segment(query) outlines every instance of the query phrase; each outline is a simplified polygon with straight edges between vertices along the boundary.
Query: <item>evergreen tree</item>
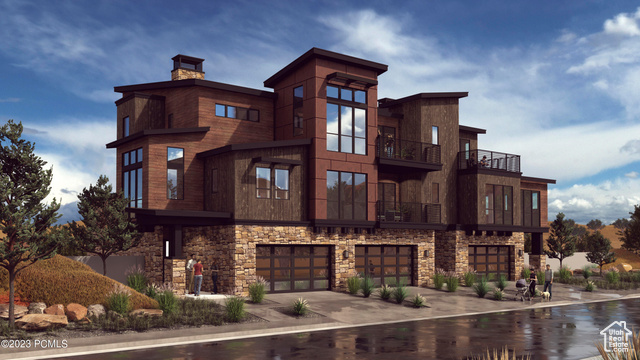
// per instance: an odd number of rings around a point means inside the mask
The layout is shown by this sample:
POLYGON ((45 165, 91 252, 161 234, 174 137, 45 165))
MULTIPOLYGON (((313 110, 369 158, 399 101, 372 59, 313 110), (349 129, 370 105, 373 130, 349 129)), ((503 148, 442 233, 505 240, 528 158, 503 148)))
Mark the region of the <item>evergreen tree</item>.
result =
POLYGON ((85 252, 95 254, 100 257, 103 263, 103 275, 106 275, 106 259, 115 253, 128 250, 138 245, 142 235, 136 230, 136 226, 125 211, 130 199, 126 199, 121 191, 117 193, 112 193, 112 186, 108 184, 108 178, 102 174, 94 187, 91 183, 89 189, 85 188, 78 196, 79 201, 78 205, 79 213, 82 217, 83 224, 79 224, 74 221, 69 225, 73 235, 72 240, 73 247, 85 252))
POLYGON ((623 248, 633 252, 638 255, 640 255, 640 205, 634 205, 635 209, 634 212, 630 213, 631 217, 628 223, 628 227, 620 232, 622 238, 623 244, 622 246, 623 248))
POLYGON ((586 226, 590 229, 593 230, 598 230, 603 228, 604 226, 601 220, 597 219, 593 219, 589 221, 586 226))
POLYGON ((615 262, 616 258, 615 253, 611 252, 612 248, 610 240, 606 238, 598 231, 595 232, 586 236, 587 252, 586 257, 588 261, 599 266, 600 270, 600 275, 602 275, 602 269, 603 265, 615 262))
POLYGON ((545 250, 545 254, 550 258, 559 259, 561 269, 563 260, 564 259, 571 256, 575 253, 576 241, 576 237, 573 233, 574 229, 567 220, 564 220, 565 215, 562 213, 558 213, 556 219, 550 224, 550 234, 547 240, 547 246, 548 250, 545 250))
POLYGON ((615 228, 619 230, 623 230, 627 228, 629 225, 629 220, 625 218, 620 218, 615 221, 612 224, 615 228))
POLYGON ((57 212, 61 204, 54 199, 50 205, 43 202, 51 191, 52 170, 43 168, 47 163, 34 154, 34 144, 21 138, 23 130, 22 123, 16 124, 10 119, 0 130, 0 231, 6 235, 0 241, 0 266, 8 271, 9 279, 9 323, 12 330, 15 325, 14 309, 15 283, 16 275, 29 266, 38 261, 53 256, 56 250, 65 239, 65 231, 60 226, 52 227, 60 216, 57 212))

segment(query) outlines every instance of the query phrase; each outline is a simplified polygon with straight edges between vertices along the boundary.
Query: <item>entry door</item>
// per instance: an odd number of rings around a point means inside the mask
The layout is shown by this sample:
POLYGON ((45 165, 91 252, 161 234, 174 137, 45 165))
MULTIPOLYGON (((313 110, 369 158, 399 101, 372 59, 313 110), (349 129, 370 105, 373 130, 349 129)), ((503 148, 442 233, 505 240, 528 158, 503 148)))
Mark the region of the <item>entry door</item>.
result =
POLYGON ((385 183, 379 182, 378 186, 379 214, 378 212, 379 221, 394 221, 393 216, 395 216, 396 208, 396 183, 385 183), (388 219, 389 215, 393 218, 388 219))

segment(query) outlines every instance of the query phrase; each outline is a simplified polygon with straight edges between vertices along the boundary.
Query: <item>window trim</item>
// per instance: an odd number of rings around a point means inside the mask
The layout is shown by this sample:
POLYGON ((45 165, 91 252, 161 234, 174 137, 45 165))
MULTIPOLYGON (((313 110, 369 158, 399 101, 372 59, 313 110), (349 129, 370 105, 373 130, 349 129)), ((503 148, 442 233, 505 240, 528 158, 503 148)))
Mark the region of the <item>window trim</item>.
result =
MULTIPOLYGON (((330 201, 327 193, 327 219, 348 220, 362 220, 366 221, 368 218, 368 174, 364 173, 338 171, 334 170, 327 170, 327 180, 329 177, 329 172, 338 173, 338 202, 337 200, 338 208, 338 217, 336 218, 329 216, 329 203, 334 203, 337 201, 331 200, 330 201), (343 193, 342 178, 343 174, 350 174, 354 183, 351 185, 352 189, 351 197, 352 201, 351 205, 352 209, 351 217, 349 218, 345 217, 342 209, 345 203, 343 199, 343 193), (365 200, 364 205, 364 218, 356 218, 356 204, 360 202, 356 202, 356 192, 355 179, 356 175, 364 175, 364 196, 365 200)), ((327 192, 329 189, 329 185, 327 181, 327 192)))
POLYGON ((439 127, 434 125, 432 125, 432 144, 435 145, 439 145, 439 127), (435 143, 434 141, 435 139, 435 143))
POLYGON ((290 198, 290 181, 291 171, 288 169, 283 169, 275 168, 273 172, 273 173, 274 178, 272 182, 274 189, 273 188, 274 197, 272 197, 276 200, 289 200, 290 198), (287 181, 286 179, 287 186, 286 190, 279 190, 277 187, 278 174, 279 170, 281 172, 286 172, 286 173, 287 181), (277 196, 278 192, 278 191, 283 192, 286 194, 286 198, 281 198, 277 196))
MULTIPOLYGON (((167 165, 166 179, 167 191, 167 200, 184 200, 184 170, 185 152, 184 148, 181 148, 169 146, 167 148, 167 158, 166 156, 167 161, 166 165, 167 165), (169 170, 176 170, 182 172, 182 180, 181 184, 176 184, 176 198, 170 197, 169 178, 169 170), (175 167, 171 167, 170 161, 174 161, 178 159, 169 160, 169 153, 170 149, 178 149, 182 151, 182 165, 175 167), (179 185, 181 185, 182 189, 179 189, 179 185)), ((176 183, 180 178, 180 173, 176 173, 176 183)))
POLYGON ((270 199, 272 198, 271 194, 272 180, 272 171, 271 167, 257 166, 256 167, 256 171, 255 175, 256 183, 255 182, 256 188, 256 198, 259 199, 270 199), (267 187, 260 187, 259 184, 259 180, 258 173, 258 169, 265 169, 269 171, 269 186, 267 187), (265 190, 267 191, 267 195, 268 196, 264 197, 259 196, 260 190, 265 190))
POLYGON ((214 115, 217 117, 222 117, 240 120, 254 122, 260 122, 260 112, 258 109, 248 108, 231 105, 216 103, 214 109, 214 115), (246 112, 246 119, 240 118, 238 117, 239 109, 246 112), (219 106, 224 108, 224 115, 218 115, 218 110, 217 112, 219 106), (233 116, 230 116, 230 108, 234 108, 234 112, 233 116), (256 120, 251 120, 252 116, 250 115, 252 114, 256 115, 256 120))
POLYGON ((358 155, 367 156, 368 152, 367 133, 367 110, 363 108, 331 102, 327 100, 327 117, 325 123, 328 124, 328 106, 333 105, 338 107, 338 125, 337 123, 338 133, 329 132, 328 125, 326 127, 326 133, 327 137, 326 139, 327 145, 326 149, 327 151, 358 155), (352 134, 350 135, 342 135, 342 121, 343 107, 351 108, 352 134), (364 122, 365 120, 364 129, 364 137, 359 136, 355 136, 356 109, 364 111, 364 122), (332 150, 328 148, 329 144, 329 135, 337 136, 338 140, 338 150, 332 150), (351 152, 342 151, 342 137, 349 137, 351 140, 351 152), (364 153, 356 153, 356 139, 364 140, 365 146, 364 153))
POLYGON ((293 89, 293 136, 297 136, 304 135, 304 110, 303 106, 304 100, 304 85, 300 85, 293 89), (296 96, 296 89, 302 89, 302 97, 296 96), (297 118, 296 113, 298 109, 302 109, 299 112, 303 115, 297 118))
POLYGON ((130 116, 126 116, 122 118, 123 133, 123 137, 126 137, 130 135, 130 116))
POLYGON ((123 193, 129 200, 128 207, 137 208, 143 208, 143 157, 143 148, 141 147, 122 153, 122 187, 123 193), (133 185, 133 194, 135 198, 131 199, 129 196, 131 192, 131 174, 135 174, 136 179, 133 185), (131 162, 132 155, 134 154, 135 162, 131 162))
POLYGON ((493 184, 485 184, 485 224, 504 225, 513 225, 514 208, 513 187, 514 186, 493 184), (493 215, 492 221, 489 221, 489 212, 491 211, 493 215), (488 190, 491 186, 491 200, 489 198, 488 190), (492 206, 489 206, 489 199, 491 202, 492 206), (505 190, 509 189, 509 195, 505 190), (509 221, 506 220, 508 216, 509 221), (500 196, 498 197, 498 192, 500 196))

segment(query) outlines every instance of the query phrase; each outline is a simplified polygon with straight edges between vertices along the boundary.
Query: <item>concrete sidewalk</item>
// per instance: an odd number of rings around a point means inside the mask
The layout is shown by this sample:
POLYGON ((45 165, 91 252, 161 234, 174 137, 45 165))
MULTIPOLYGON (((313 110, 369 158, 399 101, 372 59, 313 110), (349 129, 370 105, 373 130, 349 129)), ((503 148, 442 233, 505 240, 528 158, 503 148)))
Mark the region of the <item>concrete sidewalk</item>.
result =
MULTIPOLYGON (((131 333, 85 338, 77 338, 67 339, 67 348, 51 349, 25 349, 0 349, 0 359, 45 359, 95 353, 119 351, 217 341, 292 333, 334 329, 399 322, 524 309, 640 297, 640 292, 628 291, 599 291, 589 293, 567 285, 554 284, 553 301, 543 303, 539 297, 530 302, 513 301, 515 290, 515 282, 510 282, 506 291, 506 300, 496 302, 491 291, 484 299, 478 298, 471 288, 461 287, 454 293, 427 288, 409 287, 410 295, 421 294, 426 298, 428 307, 419 309, 412 308, 408 302, 399 305, 391 301, 384 301, 375 293, 369 298, 328 291, 276 294, 267 295, 264 304, 246 304, 246 311, 267 321, 263 322, 218 326, 208 326, 176 330, 151 331, 142 333, 131 333), (299 296, 309 301, 310 309, 317 315, 313 317, 297 318, 283 314, 277 308, 289 307, 299 296)), ((203 295, 198 299, 224 303, 224 295, 203 295)))

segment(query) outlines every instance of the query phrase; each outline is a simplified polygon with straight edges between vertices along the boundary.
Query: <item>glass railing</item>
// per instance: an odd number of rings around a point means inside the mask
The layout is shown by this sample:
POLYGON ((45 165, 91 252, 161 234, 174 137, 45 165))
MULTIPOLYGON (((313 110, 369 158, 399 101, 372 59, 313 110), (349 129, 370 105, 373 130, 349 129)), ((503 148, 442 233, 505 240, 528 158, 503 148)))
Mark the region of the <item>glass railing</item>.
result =
POLYGON ((441 164, 440 146, 432 144, 393 138, 378 138, 376 144, 376 150, 377 156, 381 158, 406 160, 423 162, 431 164, 441 164))
POLYGON ((511 172, 520 172, 520 156, 518 155, 504 153, 487 150, 477 149, 458 152, 458 165, 460 170, 474 168, 499 170, 511 172))
POLYGON ((441 224, 441 204, 430 204, 407 202, 397 202, 377 201, 377 220, 381 222, 417 223, 422 223, 441 224))

